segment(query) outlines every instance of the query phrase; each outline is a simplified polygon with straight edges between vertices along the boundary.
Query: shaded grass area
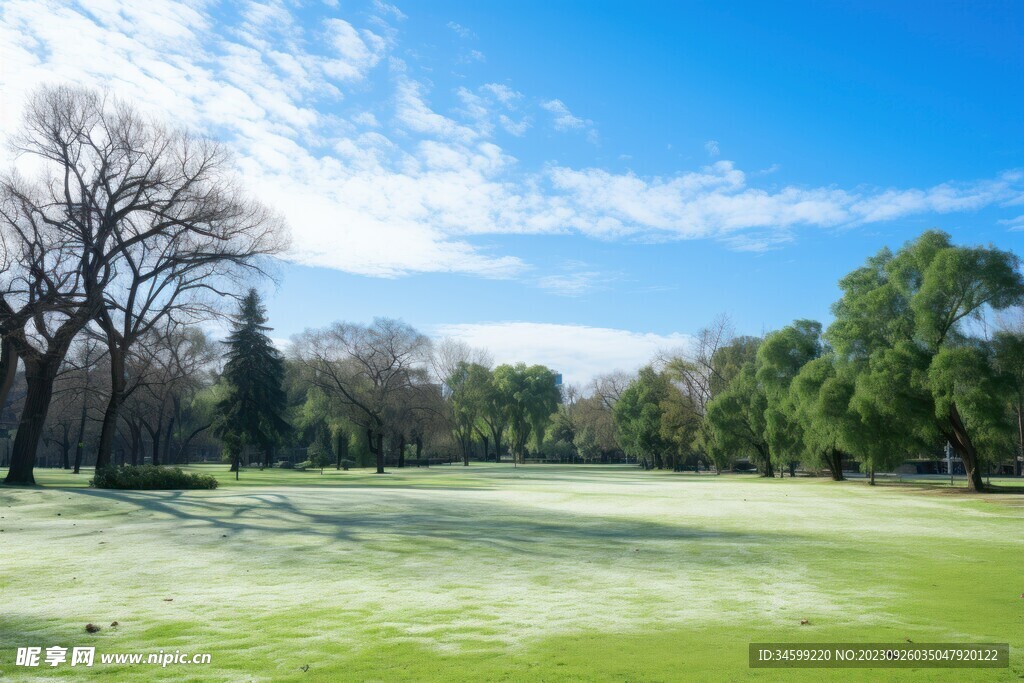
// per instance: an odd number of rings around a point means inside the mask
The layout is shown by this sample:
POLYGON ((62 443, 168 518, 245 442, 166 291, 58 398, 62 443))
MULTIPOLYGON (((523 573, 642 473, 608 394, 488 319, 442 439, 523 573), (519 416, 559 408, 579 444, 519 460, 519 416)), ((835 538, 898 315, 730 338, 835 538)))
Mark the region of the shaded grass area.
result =
POLYGON ((37 678, 114 676, 117 680, 821 680, 1017 680, 1024 675, 1024 512, 1015 496, 953 496, 912 489, 806 479, 766 481, 744 476, 681 476, 619 467, 493 466, 416 468, 379 477, 367 472, 244 471, 238 486, 224 471, 217 491, 128 492, 61 487, 73 474, 40 472, 47 489, 0 488, 0 596, 0 677, 24 677, 28 670, 12 667, 16 646, 95 645, 98 652, 210 652, 212 666, 53 668, 30 670, 37 678), (776 671, 747 669, 747 644, 752 641, 920 641, 1011 642, 1010 670, 924 670, 776 671), (84 632, 88 621, 105 626, 98 634, 84 632))

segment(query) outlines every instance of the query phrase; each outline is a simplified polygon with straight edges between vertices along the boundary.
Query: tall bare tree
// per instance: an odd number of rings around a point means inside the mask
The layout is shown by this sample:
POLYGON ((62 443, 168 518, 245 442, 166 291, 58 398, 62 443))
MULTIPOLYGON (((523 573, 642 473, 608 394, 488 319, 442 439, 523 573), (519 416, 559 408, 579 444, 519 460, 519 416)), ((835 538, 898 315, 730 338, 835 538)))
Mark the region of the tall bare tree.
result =
POLYGON ((365 432, 369 449, 376 458, 377 473, 384 474, 384 439, 400 396, 404 392, 415 391, 430 379, 426 369, 431 347, 429 339, 402 321, 377 317, 370 326, 347 323, 337 323, 325 329, 308 331, 296 338, 292 355, 303 368, 310 382, 318 387, 345 409, 350 419, 365 432))
POLYGON ((219 144, 160 126, 127 104, 91 90, 66 86, 41 88, 28 103, 23 132, 15 141, 16 150, 43 165, 43 174, 31 183, 14 171, 0 181, 0 227, 4 252, 0 261, 9 266, 0 280, 0 332, 24 363, 28 393, 13 450, 8 483, 33 483, 32 466, 58 368, 75 336, 92 320, 100 321, 111 345, 112 404, 101 441, 106 458, 116 423, 125 352, 154 322, 179 310, 194 291, 218 289, 218 276, 227 274, 225 264, 251 266, 255 257, 281 249, 285 232, 283 221, 257 202, 245 198, 230 172, 230 159, 219 144))

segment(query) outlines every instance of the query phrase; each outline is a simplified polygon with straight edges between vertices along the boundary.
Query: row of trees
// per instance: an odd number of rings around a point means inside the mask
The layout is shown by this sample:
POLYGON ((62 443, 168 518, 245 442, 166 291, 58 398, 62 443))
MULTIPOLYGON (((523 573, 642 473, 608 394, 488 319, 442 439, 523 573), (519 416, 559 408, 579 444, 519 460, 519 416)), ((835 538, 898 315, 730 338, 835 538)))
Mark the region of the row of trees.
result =
POLYGON ((954 246, 947 234, 930 230, 894 253, 885 248, 839 282, 843 297, 833 306, 834 320, 826 331, 817 321, 801 320, 763 337, 732 337, 724 320, 703 331, 691 352, 667 357, 640 371, 615 406, 616 424, 626 451, 652 467, 673 466, 683 458, 703 458, 722 470, 738 457, 747 457, 766 477, 802 464, 827 470, 834 479, 843 479, 843 458, 859 460, 870 473, 895 466, 909 458, 937 451, 947 442, 963 463, 970 490, 981 490, 983 465, 1019 455, 1024 449, 1024 332, 1009 325, 989 334, 991 314, 1024 304, 1024 284, 1016 255, 991 247, 954 246))

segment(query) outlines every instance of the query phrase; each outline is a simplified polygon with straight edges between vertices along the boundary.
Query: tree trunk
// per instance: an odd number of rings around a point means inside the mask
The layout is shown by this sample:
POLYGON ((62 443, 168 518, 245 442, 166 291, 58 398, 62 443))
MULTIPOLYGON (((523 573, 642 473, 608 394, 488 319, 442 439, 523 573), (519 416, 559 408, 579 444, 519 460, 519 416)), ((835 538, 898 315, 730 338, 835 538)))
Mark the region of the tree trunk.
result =
POLYGON ((981 476, 977 452, 963 423, 955 403, 950 405, 950 413, 949 417, 952 430, 949 440, 955 450, 963 462, 967 478, 967 490, 978 492, 984 491, 985 486, 981 476))
POLYGON ((18 362, 18 357, 13 343, 9 340, 0 341, 0 412, 1 414, 6 404, 7 397, 16 377, 18 362))
POLYGON ((69 428, 65 423, 63 426, 62 453, 62 467, 66 470, 71 469, 69 458, 70 447, 69 428))
POLYGON ((377 432, 375 436, 373 429, 368 428, 366 431, 368 442, 368 446, 371 454, 375 455, 376 463, 376 474, 384 474, 383 432, 377 432))
POLYGON ((83 400, 77 440, 73 474, 79 474, 84 454, 84 442, 87 414, 87 402, 88 394, 83 392, 83 400))
POLYGON ((175 416, 172 414, 164 434, 163 441, 166 453, 165 454, 165 459, 168 464, 176 464, 171 460, 173 452, 171 446, 172 440, 173 426, 175 423, 175 416))
POLYGON ((139 462, 139 453, 141 446, 141 429, 137 423, 133 422, 129 425, 131 436, 131 464, 134 466, 138 466, 139 462))
POLYGON ((419 463, 422 459, 422 451, 423 443, 422 438, 418 433, 415 438, 415 449, 416 459, 419 463))
POLYGON ((405 464, 405 438, 404 434, 399 435, 398 452, 398 468, 404 468, 405 464))
MULTIPOLYGON (((1019 477, 1024 475, 1024 463, 1021 462, 1024 460, 1024 405, 1018 403, 1016 410, 1018 420, 1018 452, 1015 461, 1015 474, 1019 477)), ((1 408, 3 403, 0 403, 1 408)))
POLYGON ((96 459, 96 468, 98 469, 108 466, 110 462, 114 439, 121 407, 124 403, 126 382, 125 377, 125 363, 124 352, 112 342, 109 346, 111 389, 104 415, 96 459))
POLYGON ((842 451, 834 448, 826 452, 824 459, 830 472, 831 478, 835 481, 840 481, 844 480, 842 468, 842 451))
POLYGON ((492 434, 494 446, 495 458, 495 462, 499 463, 501 459, 501 430, 492 429, 492 434))
POLYGON ((869 485, 874 486, 875 484, 875 470, 873 462, 869 464, 869 485))
POLYGON ((45 355, 31 361, 24 360, 27 392, 23 409, 12 450, 8 474, 5 480, 5 484, 28 485, 35 485, 33 472, 38 446, 41 440, 52 395, 54 381, 57 374, 62 356, 45 355))
POLYGON ((489 440, 486 435, 480 434, 482 446, 483 446, 483 456, 482 461, 487 462, 489 455, 489 440))
POLYGON ((161 435, 161 427, 159 426, 154 430, 149 430, 150 432, 152 443, 152 455, 151 464, 158 467, 160 463, 160 458, 159 454, 161 435))

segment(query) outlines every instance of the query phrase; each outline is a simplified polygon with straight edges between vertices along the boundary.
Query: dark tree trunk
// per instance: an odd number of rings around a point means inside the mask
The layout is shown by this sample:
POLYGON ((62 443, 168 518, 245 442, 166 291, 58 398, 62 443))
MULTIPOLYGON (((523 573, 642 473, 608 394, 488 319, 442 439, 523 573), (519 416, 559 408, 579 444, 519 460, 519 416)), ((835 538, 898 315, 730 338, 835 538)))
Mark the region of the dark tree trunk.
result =
POLYGON ((125 397, 125 363, 124 352, 113 343, 109 347, 111 389, 104 415, 96 459, 96 468, 100 469, 109 465, 113 447, 113 443, 121 407, 125 397))
POLYGON ((874 486, 875 484, 875 471, 873 463, 869 463, 869 485, 874 486))
POLYGON ((48 410, 52 395, 53 385, 63 354, 55 356, 46 355, 36 359, 24 361, 27 392, 23 409, 12 450, 8 474, 5 480, 6 484, 35 485, 33 472, 38 446, 41 440, 48 410))
POLYGON ((371 454, 375 455, 376 463, 376 474, 385 474, 384 465, 383 438, 383 432, 378 432, 375 434, 373 429, 367 428, 366 433, 368 444, 371 454))
POLYGON ((76 443, 76 448, 74 468, 74 473, 79 475, 84 453, 84 440, 87 416, 88 396, 88 386, 83 393, 82 410, 81 408, 78 436, 76 443))
POLYGON ((483 451, 483 456, 482 461, 487 463, 489 456, 489 440, 486 435, 480 434, 483 451))
POLYGON ((166 455, 165 459, 168 464, 176 464, 171 460, 172 454, 172 450, 171 446, 173 427, 175 421, 175 417, 173 414, 170 419, 164 435, 163 442, 165 447, 166 455))
POLYGON ((71 469, 69 459, 70 445, 70 440, 69 427, 65 424, 63 427, 62 452, 62 466, 64 470, 71 469))
POLYGON ((415 455, 417 462, 420 462, 421 460, 423 444, 422 438, 418 433, 415 438, 415 455))
POLYGON ((956 404, 952 403, 950 407, 950 413, 949 418, 953 433, 946 436, 963 462, 967 478, 967 490, 979 492, 984 491, 985 487, 981 474, 977 452, 963 423, 956 404))
POLYGON ((131 464, 134 466, 138 466, 139 462, 139 454, 141 447, 141 429, 137 423, 133 422, 128 426, 131 434, 131 464))
POLYGON ((501 459, 501 445, 502 447, 501 438, 502 435, 501 430, 492 430, 492 434, 494 446, 495 458, 495 462, 499 463, 501 459))
POLYGON ((765 447, 758 445, 756 448, 762 459, 763 463, 763 467, 762 476, 769 478, 774 478, 774 469, 770 454, 770 453, 765 447))
POLYGON ((405 464, 405 447, 406 443, 404 434, 399 436, 398 447, 398 468, 404 468, 405 464))
MULTIPOLYGON (((1018 427, 1018 451, 1015 460, 1015 475, 1019 477, 1024 473, 1024 444, 1024 406, 1019 403, 1016 408, 1018 427)), ((0 403, 1 408, 3 403, 0 403)))
POLYGON ((152 443, 152 453, 151 464, 155 466, 160 466, 160 446, 161 432, 162 430, 159 424, 156 429, 151 429, 147 427, 147 430, 150 434, 152 443))
POLYGON ((7 397, 16 377, 18 362, 18 357, 13 343, 9 340, 0 341, 0 411, 1 413, 6 404, 7 397))
POLYGON ((834 448, 826 452, 825 456, 825 460, 831 476, 834 481, 843 481, 844 477, 842 467, 843 452, 834 448))

